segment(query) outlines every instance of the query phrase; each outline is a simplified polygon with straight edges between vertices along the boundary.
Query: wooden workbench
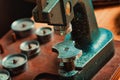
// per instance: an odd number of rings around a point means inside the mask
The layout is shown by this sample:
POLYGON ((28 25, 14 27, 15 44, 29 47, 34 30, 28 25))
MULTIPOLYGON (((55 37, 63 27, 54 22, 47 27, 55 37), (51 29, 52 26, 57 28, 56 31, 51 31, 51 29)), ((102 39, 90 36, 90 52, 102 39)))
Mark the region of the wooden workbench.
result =
MULTIPOLYGON (((106 28, 112 31, 114 35, 115 54, 113 58, 93 77, 93 80, 109 80, 118 66, 119 66, 120 62, 120 44, 119 40, 120 40, 119 30, 120 28, 117 27, 120 27, 120 6, 116 5, 118 6, 107 7, 99 8, 95 9, 95 13, 98 24, 98 26, 106 28)), ((41 53, 36 57, 28 61, 28 66, 27 71, 17 76, 13 77, 13 80, 31 80, 37 75, 42 72, 58 73, 57 72, 58 67, 57 64, 57 54, 56 54, 51 51, 51 47, 56 43, 63 40, 64 37, 61 37, 57 35, 54 36, 55 40, 53 40, 50 42, 44 45, 41 45, 41 53)), ((2 58, 11 53, 16 53, 20 52, 19 47, 20 43, 26 40, 36 39, 36 37, 35 35, 31 35, 30 37, 23 39, 15 41, 17 42, 12 42, 10 38, 11 38, 11 35, 12 31, 9 31, 0 41, 4 48, 5 49, 4 54, 1 54, 2 58)), ((44 24, 40 24, 36 23, 36 27, 44 26, 44 24)))

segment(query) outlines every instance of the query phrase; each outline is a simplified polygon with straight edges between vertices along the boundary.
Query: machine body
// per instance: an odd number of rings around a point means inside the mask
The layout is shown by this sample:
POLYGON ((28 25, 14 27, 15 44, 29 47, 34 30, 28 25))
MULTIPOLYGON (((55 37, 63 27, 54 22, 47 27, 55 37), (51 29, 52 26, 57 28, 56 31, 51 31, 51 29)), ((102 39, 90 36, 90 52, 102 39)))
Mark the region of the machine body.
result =
MULTIPOLYGON (((64 77, 66 78, 70 78, 67 80, 71 80, 71 76, 72 78, 72 80, 90 80, 111 58, 114 54, 113 37, 112 33, 111 32, 107 30, 102 28, 98 28, 95 17, 91 0, 37 0, 37 6, 34 8, 33 13, 34 18, 36 22, 41 22, 50 24, 55 26, 55 30, 58 30, 59 30, 61 34, 61 30, 65 32, 65 37, 64 41, 52 47, 56 50, 52 50, 58 53, 58 59, 59 57, 62 61, 67 59, 67 61, 65 63, 70 65, 71 63, 72 62, 73 62, 73 66, 75 67, 69 70, 65 70, 66 66, 64 63, 62 69, 64 73, 60 72, 59 74, 64 77), (66 53, 63 53, 65 51, 61 51, 62 49, 60 48, 66 46, 67 46, 67 42, 72 41, 70 40, 75 41, 75 45, 69 45, 74 48, 72 48, 65 48, 66 52, 66 53), (79 51, 82 50, 82 56, 77 59, 73 59, 73 57, 76 57, 79 51), (74 70, 78 71, 77 72, 77 73, 73 75, 72 73, 69 73, 74 70), (70 29, 68 32, 69 26, 70 28, 72 24, 72 32, 70 29), (76 55, 72 53, 76 51, 77 48, 78 52, 76 52, 76 55), (69 53, 67 57, 66 54, 67 53, 69 53), (72 60, 70 63, 70 57, 72 60), (60 57, 60 56, 64 56, 65 57, 60 57), (59 46, 61 47, 57 47, 58 46, 59 46)), ((69 44, 74 44, 70 42, 69 44)))

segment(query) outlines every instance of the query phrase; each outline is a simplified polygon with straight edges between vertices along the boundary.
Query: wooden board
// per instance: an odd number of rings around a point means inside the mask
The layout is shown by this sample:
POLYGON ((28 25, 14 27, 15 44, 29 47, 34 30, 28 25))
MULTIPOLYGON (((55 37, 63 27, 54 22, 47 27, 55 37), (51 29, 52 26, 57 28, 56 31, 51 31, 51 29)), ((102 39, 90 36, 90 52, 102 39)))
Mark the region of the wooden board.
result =
MULTIPOLYGON (((53 39, 48 43, 40 46, 41 51, 39 55, 36 57, 28 61, 28 66, 27 71, 17 76, 13 77, 13 80, 31 80, 38 74, 44 72, 56 73, 58 72, 57 69, 58 69, 57 54, 53 52, 52 51, 51 49, 53 45, 54 45, 58 42, 62 41, 64 38, 64 36, 62 36, 54 35, 53 39)), ((120 35, 116 35, 116 25, 114 24, 119 24, 118 19, 116 22, 116 18, 120 18, 119 17, 120 10, 119 12, 120 7, 118 6, 111 6, 113 7, 100 8, 95 10, 95 13, 97 20, 99 26, 106 28, 112 31, 114 35, 114 39, 116 40, 120 40, 120 35)), ((115 49, 115 54, 113 58, 96 74, 92 80, 109 80, 119 65, 117 64, 120 64, 120 42, 118 41, 114 41, 115 49)), ((26 38, 15 41, 17 42, 12 42, 11 37, 11 35, 12 31, 10 31, 0 40, 0 44, 2 44, 5 50, 4 49, 4 54, 0 54, 0 55, 3 58, 9 54, 13 53, 17 53, 20 52, 19 47, 19 46, 23 41, 36 39, 36 36, 34 35, 32 35, 26 38)), ((38 28, 44 26, 49 26, 46 24, 41 24, 37 23, 35 24, 36 28, 38 28)), ((119 27, 117 30, 120 29, 119 27)))
POLYGON ((119 66, 111 78, 111 80, 120 80, 120 66, 119 66))

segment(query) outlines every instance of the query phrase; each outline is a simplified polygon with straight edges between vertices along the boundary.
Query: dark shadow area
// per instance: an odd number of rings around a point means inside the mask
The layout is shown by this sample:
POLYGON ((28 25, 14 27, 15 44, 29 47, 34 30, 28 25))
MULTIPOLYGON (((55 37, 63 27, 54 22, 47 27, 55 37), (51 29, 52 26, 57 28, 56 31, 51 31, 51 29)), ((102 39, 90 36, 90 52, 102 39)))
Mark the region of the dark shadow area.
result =
POLYGON ((26 2, 23 0, 0 0, 0 38, 7 32, 10 30, 10 26, 13 21, 17 19, 27 17, 31 17, 32 15, 32 9, 34 8, 35 4, 33 3, 26 2))
POLYGON ((106 7, 118 5, 120 4, 120 0, 92 0, 94 7, 97 8, 106 7))
POLYGON ((119 4, 115 4, 107 5, 93 5, 93 6, 95 10, 100 9, 108 8, 115 7, 119 6, 120 4, 119 2, 119 4))

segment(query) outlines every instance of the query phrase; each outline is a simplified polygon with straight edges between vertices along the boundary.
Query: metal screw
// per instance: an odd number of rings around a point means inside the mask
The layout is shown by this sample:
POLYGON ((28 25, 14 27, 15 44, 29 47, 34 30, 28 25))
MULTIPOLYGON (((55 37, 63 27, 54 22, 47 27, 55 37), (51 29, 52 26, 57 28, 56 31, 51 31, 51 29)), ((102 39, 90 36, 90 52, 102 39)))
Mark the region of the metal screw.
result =
POLYGON ((13 64, 16 64, 17 62, 17 60, 13 60, 13 64))
POLYGON ((32 48, 31 44, 28 44, 28 48, 31 49, 32 48))
POLYGON ((63 51, 68 51, 70 49, 67 47, 63 49, 65 50, 63 51))
POLYGON ((47 31, 43 30, 43 34, 46 34, 46 32, 47 31))
POLYGON ((26 27, 26 24, 22 24, 22 28, 26 27))

